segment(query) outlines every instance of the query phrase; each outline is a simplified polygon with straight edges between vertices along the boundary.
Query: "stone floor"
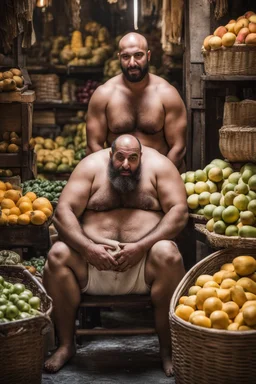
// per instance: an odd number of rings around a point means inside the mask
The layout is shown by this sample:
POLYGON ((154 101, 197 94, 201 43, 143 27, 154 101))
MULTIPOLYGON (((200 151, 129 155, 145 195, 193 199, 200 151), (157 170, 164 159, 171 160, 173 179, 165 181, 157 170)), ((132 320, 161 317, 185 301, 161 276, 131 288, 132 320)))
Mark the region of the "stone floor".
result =
MULTIPOLYGON (((132 384, 175 384, 174 378, 167 378, 161 368, 161 362, 158 353, 158 340, 156 335, 138 335, 134 336, 95 336, 85 341, 82 346, 78 346, 77 354, 62 370, 53 375, 44 373, 43 376, 42 384, 132 384)), ((153 322, 153 318, 151 308, 146 311, 141 312, 135 311, 131 312, 121 311, 117 312, 107 311, 101 311, 102 326, 107 327, 111 324, 112 327, 120 327, 125 325, 130 326, 142 324, 145 326, 152 326, 153 322)))

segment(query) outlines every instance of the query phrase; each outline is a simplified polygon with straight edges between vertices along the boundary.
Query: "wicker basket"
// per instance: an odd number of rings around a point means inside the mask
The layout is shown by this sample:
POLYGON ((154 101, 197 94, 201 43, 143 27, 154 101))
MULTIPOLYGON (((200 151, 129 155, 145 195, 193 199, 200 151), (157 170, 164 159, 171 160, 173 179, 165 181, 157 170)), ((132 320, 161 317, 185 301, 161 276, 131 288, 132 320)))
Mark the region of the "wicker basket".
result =
POLYGON ((235 236, 228 236, 217 234, 213 232, 209 232, 205 227, 205 225, 201 224, 195 224, 195 229, 199 232, 205 235, 206 235, 208 243, 209 243, 212 248, 242 248, 251 249, 256 247, 256 238, 247 238, 235 236))
POLYGON ((0 266, 0 274, 8 281, 12 283, 21 282, 36 295, 41 298, 41 307, 42 315, 27 319, 6 323, 0 324, 0 359, 1 363, 0 384, 40 384, 41 382, 43 359, 44 356, 43 349, 44 334, 49 330, 51 322, 49 316, 52 309, 52 301, 46 293, 43 287, 36 278, 32 276, 30 272, 23 267, 17 266, 0 266))
POLYGON ((203 223, 203 224, 207 223, 207 219, 203 216, 205 215, 200 215, 192 213, 189 213, 189 216, 192 220, 193 218, 194 223, 203 223))
POLYGON ((255 162, 256 160, 256 127, 240 127, 231 125, 229 126, 223 126, 219 131, 219 147, 223 157, 227 159, 232 162, 244 162, 248 161, 255 162))
POLYGON ((228 125, 245 126, 256 127, 256 101, 252 100, 242 100, 244 101, 236 102, 225 102, 224 105, 223 124, 224 126, 228 125))
POLYGON ((244 44, 239 45, 227 48, 223 47, 217 50, 206 51, 204 48, 202 51, 204 57, 204 61, 205 73, 208 75, 256 75, 256 46, 248 46, 244 44))
MULTIPOLYGON (((175 309, 180 297, 187 294, 189 288, 194 284, 197 277, 202 274, 213 274, 219 270, 222 264, 231 262, 235 256, 249 253, 247 249, 229 249, 215 252, 198 263, 187 273, 178 286, 175 291, 172 298, 170 308, 170 322, 172 337, 173 360, 176 384, 251 384, 255 383, 256 371, 256 355, 255 351, 256 339, 256 331, 241 332, 202 328, 185 321, 175 315, 175 309)), ((256 258, 256 250, 251 250, 249 254, 256 258)))

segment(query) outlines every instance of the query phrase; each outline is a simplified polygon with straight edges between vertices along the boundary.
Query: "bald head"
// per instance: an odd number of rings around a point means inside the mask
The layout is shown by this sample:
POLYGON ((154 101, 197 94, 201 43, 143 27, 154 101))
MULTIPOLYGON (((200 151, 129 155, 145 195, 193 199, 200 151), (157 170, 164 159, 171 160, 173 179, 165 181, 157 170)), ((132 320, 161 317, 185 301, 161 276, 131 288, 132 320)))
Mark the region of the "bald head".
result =
POLYGON ((141 152, 141 144, 139 140, 135 137, 131 135, 126 134, 118 137, 112 144, 111 148, 113 153, 120 148, 122 148, 130 150, 135 150, 139 152, 141 152))
POLYGON ((143 50, 148 51, 148 44, 146 38, 140 34, 135 32, 131 32, 122 37, 120 41, 119 42, 119 52, 127 48, 131 47, 136 46, 143 50))

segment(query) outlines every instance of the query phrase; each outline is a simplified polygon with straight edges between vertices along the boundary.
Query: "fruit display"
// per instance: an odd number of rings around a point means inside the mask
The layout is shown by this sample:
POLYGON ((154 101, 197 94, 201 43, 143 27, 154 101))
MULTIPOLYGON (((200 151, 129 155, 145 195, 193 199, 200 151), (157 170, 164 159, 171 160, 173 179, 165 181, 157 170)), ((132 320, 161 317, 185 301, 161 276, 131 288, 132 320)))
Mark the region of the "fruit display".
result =
POLYGON ((232 262, 223 264, 219 270, 212 275, 208 274, 200 275, 188 290, 187 294, 179 298, 179 303, 175 310, 175 314, 184 320, 189 322, 194 325, 204 327, 232 331, 243 331, 256 330, 256 261, 254 257, 249 255, 241 255, 234 258, 232 262))
POLYGON ((52 216, 53 212, 53 208, 50 202, 47 198, 43 197, 39 197, 33 192, 29 191, 24 195, 22 195, 22 191, 17 187, 8 182, 4 183, 5 182, 0 181, 0 226, 4 226, 8 225, 10 226, 21 225, 25 226, 29 224, 38 225, 42 225, 52 216))
POLYGON ((21 260, 20 255, 15 252, 8 250, 1 250, 0 253, 0 265, 18 265, 20 262, 21 264, 21 260))
POLYGON ((240 16, 235 20, 235 19, 230 20, 225 26, 220 26, 216 28, 212 35, 208 35, 204 40, 203 45, 204 50, 215 50, 219 49, 223 47, 231 47, 235 45, 245 44, 249 46, 256 46, 256 14, 252 11, 247 11, 244 15, 240 16))
POLYGON ((0 153, 18 153, 20 149, 21 143, 21 139, 19 135, 15 132, 12 132, 6 131, 1 134, 0 149, 0 153))
POLYGON ((98 81, 87 80, 84 84, 85 85, 77 86, 76 89, 76 98, 77 102, 82 103, 88 104, 89 101, 91 97, 95 90, 100 84, 98 81))
POLYGON ((235 171, 229 163, 220 159, 215 159, 202 170, 189 171, 181 175, 185 185, 187 196, 187 202, 191 212, 199 215, 203 215, 207 221, 206 228, 208 231, 227 236, 236 236, 253 238, 256 237, 256 164, 252 163, 247 163, 242 166, 239 171, 235 171))
POLYGON ((80 123, 78 124, 66 124, 63 128, 62 136, 57 136, 55 140, 48 138, 45 139, 39 136, 34 138, 36 143, 35 147, 35 151, 37 154, 37 168, 39 173, 71 173, 75 167, 84 156, 85 158, 85 149, 87 144, 86 139, 86 123, 80 123))
POLYGON ((25 195, 28 191, 33 192, 39 197, 44 197, 48 199, 51 203, 57 203, 60 195, 63 189, 67 182, 66 180, 57 180, 53 181, 36 179, 34 180, 30 180, 26 181, 22 184, 21 185, 23 194, 25 195))
POLYGON ((39 316, 41 312, 40 311, 41 301, 39 297, 33 295, 32 291, 28 289, 25 285, 21 283, 17 283, 13 284, 4 279, 0 274, 0 323, 6 323, 11 321, 22 320, 34 317, 35 316, 39 316))
POLYGON ((44 256, 39 256, 41 257, 33 257, 29 260, 25 260, 21 263, 33 274, 34 274, 37 272, 41 274, 42 276, 45 263, 45 259, 44 256))
POLYGON ((1 72, 0 73, 0 92, 14 91, 18 90, 23 87, 24 81, 22 74, 22 72, 17 68, 12 68, 5 71, 1 72))

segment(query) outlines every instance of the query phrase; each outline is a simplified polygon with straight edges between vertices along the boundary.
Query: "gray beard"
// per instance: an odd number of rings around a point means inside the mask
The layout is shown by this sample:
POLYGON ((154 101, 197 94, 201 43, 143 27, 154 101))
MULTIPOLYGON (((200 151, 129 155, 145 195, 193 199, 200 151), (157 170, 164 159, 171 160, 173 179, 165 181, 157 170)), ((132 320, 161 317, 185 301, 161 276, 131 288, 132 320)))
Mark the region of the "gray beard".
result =
POLYGON ((108 173, 109 179, 113 187, 116 191, 121 193, 123 194, 134 191, 137 187, 139 183, 141 174, 141 165, 129 176, 124 176, 120 175, 120 171, 115 169, 111 160, 110 161, 108 167, 108 173))

